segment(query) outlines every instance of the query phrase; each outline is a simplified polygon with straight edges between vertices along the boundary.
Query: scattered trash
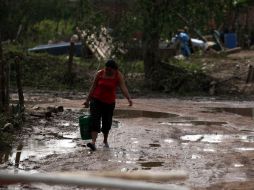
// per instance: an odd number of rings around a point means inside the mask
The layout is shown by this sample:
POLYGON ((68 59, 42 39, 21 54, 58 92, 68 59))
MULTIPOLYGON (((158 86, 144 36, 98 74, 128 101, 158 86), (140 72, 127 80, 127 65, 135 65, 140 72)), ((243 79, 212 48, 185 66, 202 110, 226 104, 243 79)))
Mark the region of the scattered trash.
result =
MULTIPOLYGON (((39 45, 32 48, 28 49, 29 52, 33 52, 38 53, 38 52, 43 53, 41 52, 46 52, 52 55, 62 55, 66 54, 67 55, 69 54, 70 42, 62 42, 54 44, 39 45)), ((74 54, 75 56, 80 57, 82 53, 82 44, 81 42, 77 42, 76 44, 75 42, 75 50, 74 54)))

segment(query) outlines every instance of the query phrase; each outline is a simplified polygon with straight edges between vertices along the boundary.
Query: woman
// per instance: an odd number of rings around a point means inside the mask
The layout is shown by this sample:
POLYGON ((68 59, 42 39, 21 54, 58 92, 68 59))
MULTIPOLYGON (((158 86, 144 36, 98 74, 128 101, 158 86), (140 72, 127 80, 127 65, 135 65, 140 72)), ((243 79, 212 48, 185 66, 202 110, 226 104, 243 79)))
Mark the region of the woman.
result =
POLYGON ((116 94, 116 90, 117 86, 119 86, 123 94, 127 99, 129 103, 129 106, 132 106, 132 102, 122 74, 118 69, 116 62, 112 60, 108 60, 105 65, 104 69, 98 71, 96 75, 93 83, 89 91, 88 97, 84 103, 85 107, 89 107, 90 102, 90 108, 91 120, 90 127, 92 139, 92 142, 86 145, 93 151, 97 150, 96 149, 96 141, 98 134, 101 130, 104 136, 103 144, 104 142, 104 147, 109 147, 108 142, 108 135, 111 128, 112 122, 113 113, 115 106, 116 94), (102 120, 102 127, 99 126, 102 120))

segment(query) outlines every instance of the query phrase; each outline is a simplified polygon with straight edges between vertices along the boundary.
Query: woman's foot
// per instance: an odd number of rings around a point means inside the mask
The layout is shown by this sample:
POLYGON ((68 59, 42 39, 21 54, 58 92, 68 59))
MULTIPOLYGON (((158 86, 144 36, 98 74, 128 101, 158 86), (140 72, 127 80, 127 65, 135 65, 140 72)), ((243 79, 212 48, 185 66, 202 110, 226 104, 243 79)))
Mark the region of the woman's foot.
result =
POLYGON ((93 151, 97 150, 96 149, 96 148, 95 144, 89 143, 87 143, 87 147, 88 147, 93 151))
POLYGON ((109 148, 109 144, 107 142, 105 143, 104 141, 104 148, 109 148))

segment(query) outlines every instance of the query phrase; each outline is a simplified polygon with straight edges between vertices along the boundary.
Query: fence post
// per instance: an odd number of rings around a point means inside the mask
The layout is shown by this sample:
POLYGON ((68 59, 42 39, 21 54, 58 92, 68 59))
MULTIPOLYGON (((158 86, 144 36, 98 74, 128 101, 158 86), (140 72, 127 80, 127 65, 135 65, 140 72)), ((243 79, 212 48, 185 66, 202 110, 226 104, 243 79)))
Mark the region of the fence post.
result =
POLYGON ((247 84, 251 82, 253 82, 254 74, 254 70, 252 65, 249 65, 248 72, 247 76, 246 83, 247 84))
POLYGON ((16 76, 16 80, 18 93, 19 101, 20 109, 23 110, 24 106, 24 99, 22 86, 21 77, 20 64, 20 60, 18 56, 16 56, 15 59, 15 64, 16 76))

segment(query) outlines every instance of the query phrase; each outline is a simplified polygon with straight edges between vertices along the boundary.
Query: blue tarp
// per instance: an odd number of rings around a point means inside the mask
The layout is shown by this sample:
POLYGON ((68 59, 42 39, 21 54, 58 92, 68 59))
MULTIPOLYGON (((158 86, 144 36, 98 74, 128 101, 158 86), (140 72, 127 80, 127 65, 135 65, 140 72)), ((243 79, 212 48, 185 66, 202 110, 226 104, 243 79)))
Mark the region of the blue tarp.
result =
MULTIPOLYGON (((33 52, 46 52, 52 55, 60 55, 69 54, 70 44, 70 42, 62 42, 60 43, 54 44, 40 45, 33 48, 28 49, 28 51, 33 52)), ((76 43, 75 42, 75 47, 74 56, 81 56, 82 48, 82 43, 80 42, 76 43)))

